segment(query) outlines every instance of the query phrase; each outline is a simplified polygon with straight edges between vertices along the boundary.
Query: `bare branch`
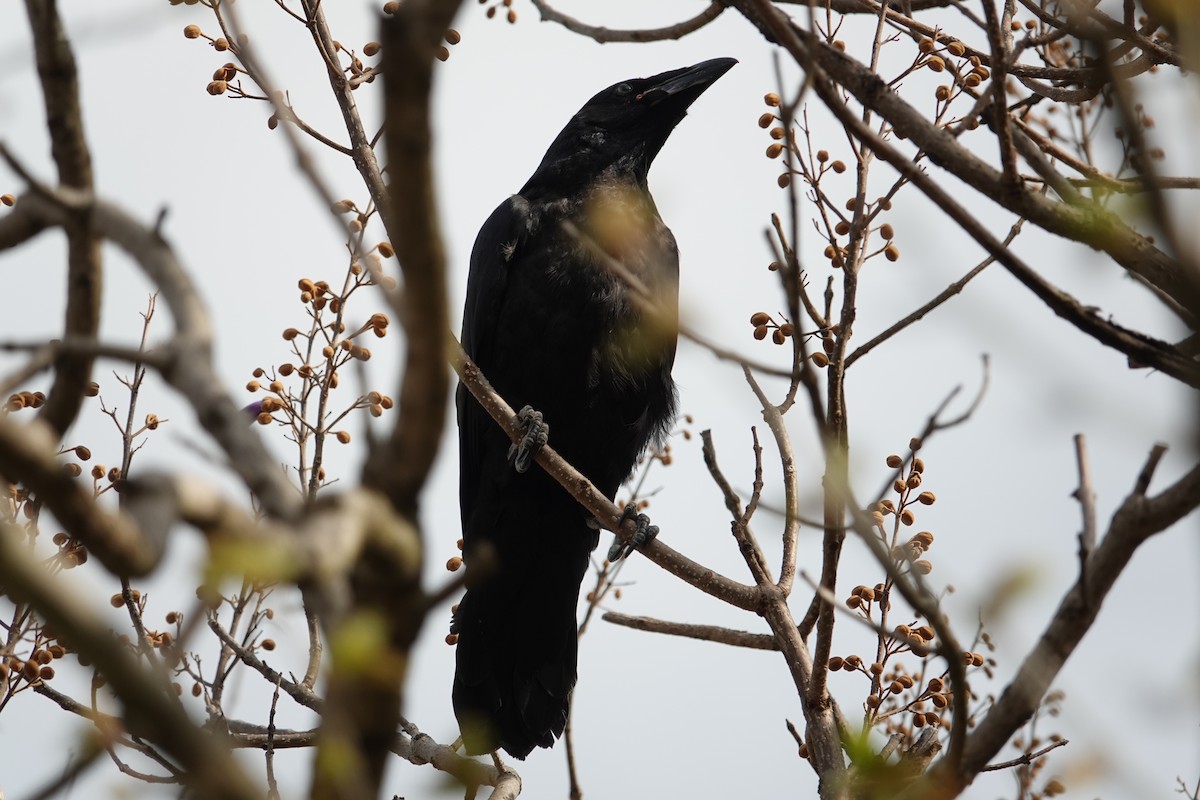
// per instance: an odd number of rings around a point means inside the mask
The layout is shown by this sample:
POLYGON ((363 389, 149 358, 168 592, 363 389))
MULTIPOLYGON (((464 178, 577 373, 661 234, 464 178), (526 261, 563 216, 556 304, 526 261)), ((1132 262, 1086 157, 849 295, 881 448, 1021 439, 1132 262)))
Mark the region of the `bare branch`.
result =
POLYGON ((384 20, 383 35, 385 86, 386 141, 389 155, 390 202, 382 207, 405 280, 400 316, 406 333, 405 373, 399 393, 399 419, 389 440, 373 444, 363 475, 364 484, 383 490, 403 514, 415 515, 417 500, 440 444, 450 384, 446 364, 446 343, 439 334, 449 326, 443 249, 434 186, 430 113, 433 66, 440 41, 460 3, 454 2, 407 3, 396 16, 384 20))
POLYGON ((614 30, 605 27, 588 25, 555 9, 545 0, 532 0, 533 5, 537 8, 543 22, 553 22, 561 25, 573 32, 590 38, 599 43, 620 42, 642 43, 666 40, 677 40, 702 28, 717 18, 725 9, 724 3, 713 2, 699 14, 687 20, 671 25, 659 28, 614 30))
POLYGON ((63 637, 71 641, 74 649, 88 656, 124 706, 123 722, 131 735, 154 742, 179 763, 185 772, 184 778, 200 797, 220 797, 256 800, 260 795, 255 786, 232 760, 228 751, 218 740, 195 726, 185 712, 163 672, 143 667, 117 639, 109 634, 107 625, 90 604, 78 598, 74 588, 60 578, 52 577, 27 551, 16 544, 19 538, 11 530, 0 530, 0 579, 8 592, 25 598, 37 607, 42 618, 63 637))
POLYGON ((1083 521, 1082 528, 1078 536, 1079 548, 1080 572, 1081 576, 1086 575, 1086 564, 1095 546, 1097 531, 1096 509, 1095 504, 1096 499, 1092 483, 1090 470, 1087 458, 1086 441, 1083 434, 1076 434, 1074 438, 1079 479, 1079 485, 1073 494, 1080 504, 1083 521))
POLYGON ((1059 747, 1069 744, 1069 740, 1065 739, 1057 739, 1048 745, 1033 753, 1027 753, 1017 758, 1002 762, 987 765, 980 770, 982 772, 1002 770, 1029 764, 1053 750, 1059 747))
MULTIPOLYGON (((25 0, 31 25, 38 72, 51 140, 51 151, 55 161, 60 185, 85 192, 91 192, 93 181, 91 158, 83 128, 76 63, 54 1, 25 0)), ((63 225, 68 244, 68 271, 64 334, 71 337, 94 337, 99 328, 102 287, 102 265, 99 239, 87 215, 76 215, 63 225)), ((85 355, 65 357, 60 363, 46 401, 39 414, 61 437, 79 413, 92 370, 92 359, 85 355)))
MULTIPOLYGON (((1064 204, 1030 191, 1011 191, 1000 173, 886 87, 878 75, 791 22, 778 8, 765 0, 732 0, 732 4, 771 40, 779 42, 814 78, 813 88, 849 131, 904 175, 908 176, 941 208, 1056 311, 1065 317, 1071 309, 1043 287, 1037 287, 1016 259, 1003 256, 998 243, 968 216, 959 203, 855 116, 829 84, 832 79, 866 107, 885 117, 897 134, 910 140, 935 163, 946 167, 981 194, 1048 231, 1105 251, 1125 269, 1142 275, 1194 313, 1200 309, 1200 278, 1180 268, 1179 264, 1113 214, 1092 203, 1080 206, 1064 204)), ((1086 331, 1108 345, 1113 332, 1086 331)), ((1200 385, 1200 378, 1191 378, 1188 385, 1200 385)))
POLYGON ((1088 560, 1085 573, 1064 596, 1058 609, 1035 646, 989 712, 967 738, 960 763, 945 758, 933 766, 925 779, 914 786, 905 797, 920 798, 931 785, 961 791, 1032 715, 1065 662, 1094 623, 1104 599, 1138 547, 1152 536, 1173 524, 1200 505, 1200 464, 1158 495, 1149 499, 1135 491, 1128 496, 1111 520, 1107 533, 1088 560))
POLYGON ((706 641, 752 649, 777 651, 781 649, 775 637, 770 634, 759 634, 716 626, 674 622, 642 616, 633 616, 610 611, 604 613, 600 619, 610 623, 638 630, 706 641))
MULTIPOLYGON (((661 535, 637 549, 648 559, 700 590, 739 608, 757 611, 760 601, 758 589, 739 583, 693 561, 665 544, 661 535)), ((547 445, 539 449, 534 460, 574 497, 598 520, 609 529, 619 529, 619 534, 626 542, 634 534, 635 522, 627 521, 621 526, 622 512, 585 477, 547 445)), ((453 365, 463 385, 515 443, 523 435, 516 423, 516 413, 495 390, 473 361, 458 345, 453 365)))

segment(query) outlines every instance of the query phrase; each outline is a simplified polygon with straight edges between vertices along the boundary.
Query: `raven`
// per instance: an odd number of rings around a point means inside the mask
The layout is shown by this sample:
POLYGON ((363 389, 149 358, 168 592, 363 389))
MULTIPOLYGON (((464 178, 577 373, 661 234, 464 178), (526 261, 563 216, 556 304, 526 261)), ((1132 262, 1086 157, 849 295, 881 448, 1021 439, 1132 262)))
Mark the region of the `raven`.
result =
POLYGON ((737 62, 722 57, 651 77, 620 82, 596 94, 566 125, 520 192, 504 201, 481 227, 472 251, 462 333, 462 345, 502 397, 522 411, 518 418, 528 434, 517 447, 460 384, 457 395, 461 469, 460 496, 465 561, 471 566, 465 594, 455 612, 451 630, 458 636, 452 701, 468 754, 482 754, 501 748, 521 760, 536 746, 550 747, 563 732, 576 676, 578 594, 599 531, 573 497, 540 468, 524 471, 550 429, 555 449, 611 500, 647 446, 664 435, 675 418, 676 394, 671 372, 677 346, 675 324, 643 314, 627 283, 610 271, 599 251, 622 263, 671 315, 677 307, 678 253, 674 237, 661 220, 647 186, 647 173, 654 159, 693 101, 737 62))

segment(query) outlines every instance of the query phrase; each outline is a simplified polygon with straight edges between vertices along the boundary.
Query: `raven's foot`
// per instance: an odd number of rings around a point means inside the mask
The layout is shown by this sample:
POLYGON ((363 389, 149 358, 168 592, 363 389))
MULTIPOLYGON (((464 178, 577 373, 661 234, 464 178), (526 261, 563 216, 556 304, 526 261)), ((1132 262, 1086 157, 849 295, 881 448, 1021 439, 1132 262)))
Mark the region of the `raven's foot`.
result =
POLYGON ((628 542, 622 541, 619 534, 608 551, 607 558, 609 562, 615 562, 627 556, 640 546, 653 540, 659 533, 659 526, 652 525, 649 518, 646 514, 638 513, 636 504, 630 503, 625 506, 622 516, 618 522, 618 529, 627 521, 633 520, 636 524, 636 529, 628 542))
POLYGON ((520 441, 511 445, 507 455, 508 462, 513 465, 518 473, 526 473, 537 452, 548 442, 549 426, 544 422, 542 413, 535 410, 527 404, 517 414, 517 423, 523 433, 520 441))

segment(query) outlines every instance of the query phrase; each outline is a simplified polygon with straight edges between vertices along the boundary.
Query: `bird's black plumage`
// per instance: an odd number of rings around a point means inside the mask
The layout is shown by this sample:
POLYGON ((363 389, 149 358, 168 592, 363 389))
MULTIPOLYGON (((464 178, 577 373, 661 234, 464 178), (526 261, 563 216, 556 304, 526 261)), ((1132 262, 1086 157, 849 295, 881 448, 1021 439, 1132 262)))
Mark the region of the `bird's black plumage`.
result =
MULTIPOLYGON (((673 421, 676 401, 671 372, 677 342, 673 325, 648 321, 623 281, 593 255, 598 246, 641 280, 665 309, 677 307, 678 254, 673 236, 662 221, 646 186, 649 166, 692 102, 736 62, 727 58, 613 85, 594 96, 562 130, 525 186, 496 209, 480 230, 472 253, 462 335, 463 347, 512 407, 531 406, 544 414, 553 447, 611 499, 647 445, 662 436, 673 421)), ((462 386, 457 393, 461 467, 460 488, 465 560, 478 570, 454 616, 453 629, 458 635, 453 701, 468 753, 477 754, 501 748, 522 759, 536 746, 549 747, 563 731, 576 674, 577 633, 576 612, 580 584, 598 536, 583 508, 538 466, 521 475, 508 464, 509 439, 462 386)))

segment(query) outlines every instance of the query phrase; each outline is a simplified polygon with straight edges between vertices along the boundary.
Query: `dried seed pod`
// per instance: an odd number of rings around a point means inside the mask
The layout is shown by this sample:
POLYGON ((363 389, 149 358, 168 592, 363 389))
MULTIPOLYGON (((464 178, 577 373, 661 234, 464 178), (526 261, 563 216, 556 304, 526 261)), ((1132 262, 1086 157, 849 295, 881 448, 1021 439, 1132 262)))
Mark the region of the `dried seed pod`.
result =
POLYGON ((814 352, 810 357, 810 359, 814 365, 819 368, 826 368, 830 362, 828 357, 823 352, 814 352))
POLYGON ((782 152, 784 146, 778 142, 774 142, 768 146, 765 152, 767 157, 771 159, 778 158, 782 152))
POLYGON ((764 95, 764 103, 770 107, 779 107, 781 104, 781 98, 777 93, 771 92, 764 95))
POLYGON ((936 501, 936 494, 930 491, 923 491, 917 498, 919 502, 925 505, 933 505, 936 501))
POLYGON ((850 229, 849 223, 844 220, 839 220, 836 224, 834 229, 836 234, 843 236, 849 233, 850 229))
POLYGON ((202 30, 198 25, 190 24, 185 27, 183 33, 186 39, 195 39, 202 36, 202 30))
POLYGON ((962 56, 965 52, 965 47, 961 41, 952 41, 947 44, 946 49, 951 55, 958 57, 962 56))
POLYGON ((209 83, 206 88, 207 93, 214 96, 220 95, 226 92, 228 88, 228 83, 223 80, 214 80, 209 83))
POLYGON ((926 59, 925 64, 932 72, 939 73, 945 70, 945 62, 940 56, 932 55, 926 59))
POLYGON ((348 444, 351 440, 351 436, 349 432, 343 430, 335 433, 335 436, 338 441, 343 444, 348 444))
POLYGON ((750 324, 756 327, 766 325, 770 320, 769 314, 760 311, 753 314, 750 319, 750 324))
POLYGON ((372 57, 378 54, 381 49, 381 44, 375 41, 371 41, 363 45, 362 51, 365 56, 372 57))
POLYGON ((262 640, 261 646, 264 650, 271 651, 276 648, 276 643, 273 639, 267 638, 262 640))
POLYGON ((897 262, 900 256, 900 250, 893 244, 889 244, 884 250, 884 254, 886 259, 891 262, 897 262))
POLYGON ((846 170, 846 166, 844 162, 840 160, 835 160, 830 166, 833 171, 838 174, 843 174, 846 170))
POLYGON ((755 339, 760 340, 765 339, 768 333, 768 329, 766 325, 760 325, 755 327, 753 334, 755 339))
POLYGON ((459 556, 452 556, 446 563, 446 569, 451 572, 456 572, 463 566, 463 559, 459 556))
POLYGON ((758 123, 759 127, 765 129, 771 126, 774 121, 778 119, 774 114, 768 112, 762 114, 758 119, 758 123))
POLYGON ((835 656, 829 659, 828 664, 828 668, 833 671, 841 670, 845 662, 843 658, 835 656))
POLYGON ((896 469, 902 466, 903 462, 902 457, 896 454, 887 455, 886 463, 889 468, 896 469))

